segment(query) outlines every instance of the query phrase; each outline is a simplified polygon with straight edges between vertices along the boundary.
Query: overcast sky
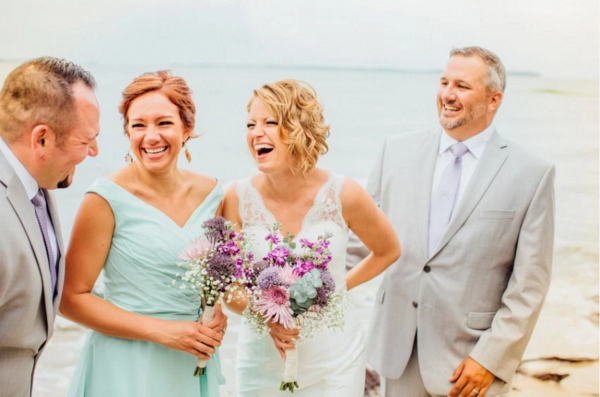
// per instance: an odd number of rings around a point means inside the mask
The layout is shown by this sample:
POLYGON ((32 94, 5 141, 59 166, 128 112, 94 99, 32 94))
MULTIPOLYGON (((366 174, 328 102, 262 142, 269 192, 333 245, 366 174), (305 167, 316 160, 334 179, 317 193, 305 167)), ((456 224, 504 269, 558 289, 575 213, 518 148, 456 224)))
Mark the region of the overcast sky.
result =
POLYGON ((451 46, 480 45, 498 53, 509 71, 534 72, 549 77, 586 78, 599 79, 599 0, 456 0, 452 1, 394 0, 254 0, 98 0, 94 1, 0 0, 0 59, 27 59, 42 55, 60 56, 84 64, 148 64, 149 68, 191 63, 395 68, 426 70, 443 70, 451 46))

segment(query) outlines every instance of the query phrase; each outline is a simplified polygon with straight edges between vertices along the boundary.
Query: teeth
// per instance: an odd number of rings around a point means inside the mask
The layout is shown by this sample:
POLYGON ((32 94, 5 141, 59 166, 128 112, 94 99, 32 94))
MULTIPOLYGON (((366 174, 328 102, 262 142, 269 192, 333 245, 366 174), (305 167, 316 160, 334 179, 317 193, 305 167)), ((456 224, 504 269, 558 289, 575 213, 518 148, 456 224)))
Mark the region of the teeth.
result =
POLYGON ((261 149, 273 149, 274 147, 273 145, 263 144, 258 144, 260 145, 255 145, 254 148, 257 151, 261 149))
POLYGON ((445 106, 444 104, 446 110, 453 111, 457 111, 461 109, 459 108, 447 105, 446 103, 445 106))
POLYGON ((151 154, 155 154, 164 152, 168 148, 164 147, 163 148, 157 149, 145 149, 146 153, 151 154))

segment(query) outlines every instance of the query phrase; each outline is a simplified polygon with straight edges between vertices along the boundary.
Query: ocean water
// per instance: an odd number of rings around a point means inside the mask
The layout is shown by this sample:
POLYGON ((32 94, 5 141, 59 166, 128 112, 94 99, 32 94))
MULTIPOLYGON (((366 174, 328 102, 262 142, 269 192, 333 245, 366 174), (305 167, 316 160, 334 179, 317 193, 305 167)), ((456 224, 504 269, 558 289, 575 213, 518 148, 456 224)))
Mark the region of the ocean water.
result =
MULTIPOLYGON (((197 109, 196 131, 202 137, 187 143, 193 158, 189 165, 183 158, 179 166, 215 176, 226 184, 257 172, 245 144, 246 105, 252 94, 252 90, 264 83, 286 78, 295 78, 309 82, 316 90, 325 108, 326 121, 331 127, 331 136, 328 142, 330 151, 319 161, 319 166, 348 176, 364 183, 375 160, 377 151, 385 136, 437 126, 435 99, 439 75, 430 73, 341 70, 275 69, 199 67, 167 64, 159 67, 172 69, 175 74, 184 77, 193 90, 197 109)), ((509 75, 504 100, 494 122, 499 133, 556 165, 556 189, 555 276, 577 277, 576 283, 594 281, 590 287, 597 297, 598 264, 599 116, 598 81, 562 80, 522 75, 509 75)), ((98 81, 97 94, 101 108, 101 134, 98 140, 100 152, 96 158, 88 158, 77 169, 73 186, 57 193, 64 238, 69 240, 71 226, 86 188, 97 178, 115 171, 125 165, 124 157, 129 145, 123 133, 122 120, 117 110, 123 88, 134 78, 144 72, 154 70, 131 66, 87 65, 98 81)), ((61 320, 60 327, 38 367, 35 396, 65 396, 83 337, 82 331, 61 320), (52 356, 53 343, 60 357, 52 356)), ((365 326, 368 321, 369 306, 378 281, 376 280, 354 292, 354 299, 364 308, 365 326)), ((0 82, 15 67, 15 63, 0 63, 0 82)), ((235 355, 234 344, 230 341, 224 347, 224 355, 235 355)), ((227 396, 234 392, 235 383, 232 379, 224 391, 227 396)), ((228 337, 235 332, 234 318, 228 337)))

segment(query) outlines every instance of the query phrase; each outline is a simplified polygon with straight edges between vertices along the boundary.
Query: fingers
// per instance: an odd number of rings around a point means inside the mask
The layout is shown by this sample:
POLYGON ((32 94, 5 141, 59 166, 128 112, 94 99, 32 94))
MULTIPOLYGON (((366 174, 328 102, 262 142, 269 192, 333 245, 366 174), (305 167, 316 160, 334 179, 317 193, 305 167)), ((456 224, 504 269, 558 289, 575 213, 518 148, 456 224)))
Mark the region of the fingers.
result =
MULTIPOLYGON (((460 377, 453 387, 448 395, 450 397, 459 397, 459 396, 463 397, 467 396, 463 392, 468 383, 466 377, 460 377)), ((470 393, 471 389, 469 389, 470 393)))
POLYGON ((196 339, 201 342, 205 344, 213 347, 217 347, 221 345, 221 342, 223 338, 223 334, 205 326, 198 326, 198 334, 196 335, 196 339))
POLYGON ((448 395, 450 397, 483 397, 495 379, 495 376, 485 368, 468 356, 456 369, 451 379, 456 379, 456 382, 454 386, 450 391, 448 395))
POLYGON ((454 382, 459 378, 464 368, 464 360, 454 371, 449 381, 453 383, 454 382))
POLYGON ((214 354, 215 350, 213 347, 204 344, 200 342, 196 341, 193 346, 192 350, 192 354, 193 354, 199 358, 206 360, 210 360, 211 359, 210 355, 214 354))

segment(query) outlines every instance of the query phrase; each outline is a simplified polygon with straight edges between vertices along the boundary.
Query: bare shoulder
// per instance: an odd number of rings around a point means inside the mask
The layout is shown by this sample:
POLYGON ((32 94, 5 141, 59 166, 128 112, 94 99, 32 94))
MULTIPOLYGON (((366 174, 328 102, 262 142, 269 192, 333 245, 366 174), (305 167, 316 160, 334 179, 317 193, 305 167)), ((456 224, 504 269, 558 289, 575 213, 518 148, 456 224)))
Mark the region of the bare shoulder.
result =
POLYGON ((374 201, 362 185, 361 185, 356 181, 346 176, 340 192, 340 200, 342 207, 344 216, 346 219, 350 212, 354 212, 362 208, 369 208, 375 205, 374 201))
POLYGON ((191 192, 202 196, 206 196, 215 189, 218 183, 217 179, 211 176, 190 171, 186 170, 182 170, 182 174, 186 183, 189 183, 189 187, 191 192))
POLYGON ((223 205, 223 216, 227 219, 231 221, 238 226, 242 226, 241 218, 239 212, 239 199, 236 191, 237 187, 237 183, 233 181, 228 187, 225 193, 222 205, 223 205))

